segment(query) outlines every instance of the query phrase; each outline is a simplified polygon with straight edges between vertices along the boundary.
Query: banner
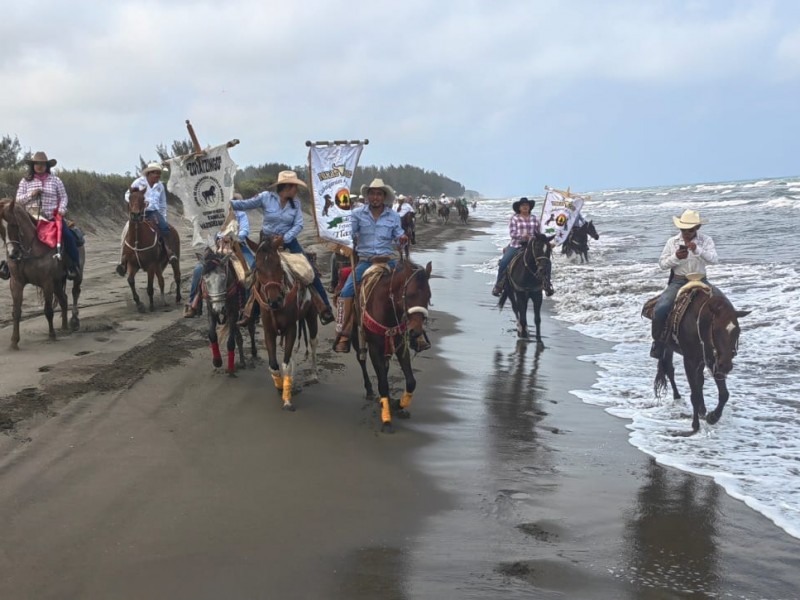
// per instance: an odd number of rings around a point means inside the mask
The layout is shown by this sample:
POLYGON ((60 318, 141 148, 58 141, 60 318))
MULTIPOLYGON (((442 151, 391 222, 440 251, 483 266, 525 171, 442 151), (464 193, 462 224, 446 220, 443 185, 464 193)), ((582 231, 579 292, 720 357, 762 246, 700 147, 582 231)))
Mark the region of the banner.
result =
POLYGON ((550 236, 555 236, 553 243, 558 246, 563 243, 576 220, 587 197, 571 194, 568 189, 566 192, 545 187, 546 193, 542 211, 541 224, 541 233, 550 236))
POLYGON ((314 205, 314 219, 319 237, 323 240, 352 250, 353 246, 351 235, 350 212, 352 207, 350 187, 364 144, 359 142, 327 145, 322 146, 312 145, 309 150, 309 168, 312 198, 314 205))
POLYGON ((228 202, 232 197, 234 186, 234 177, 237 167, 228 154, 228 145, 224 144, 205 150, 203 154, 174 157, 168 161, 171 173, 167 186, 168 191, 178 196, 183 203, 184 215, 193 225, 193 246, 213 246, 215 234, 225 221, 228 202))

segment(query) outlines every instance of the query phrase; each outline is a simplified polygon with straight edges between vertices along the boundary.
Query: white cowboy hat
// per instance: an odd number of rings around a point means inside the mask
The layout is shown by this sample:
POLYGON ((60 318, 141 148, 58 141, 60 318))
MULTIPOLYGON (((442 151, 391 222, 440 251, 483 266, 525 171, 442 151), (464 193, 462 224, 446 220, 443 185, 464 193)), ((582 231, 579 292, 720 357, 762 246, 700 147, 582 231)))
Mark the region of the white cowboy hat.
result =
POLYGON ((54 167, 57 163, 57 159, 48 159, 46 153, 42 151, 38 151, 30 158, 25 159, 25 162, 29 164, 40 163, 46 163, 50 167, 54 167))
POLYGON ((267 187, 274 188, 282 184, 292 184, 300 186, 306 188, 307 184, 299 178, 295 172, 290 170, 278 172, 277 180, 273 184, 267 187))
POLYGON ((673 216, 673 221, 676 227, 680 229, 691 229, 697 226, 708 223, 707 221, 700 218, 700 213, 697 211, 686 209, 679 218, 673 216))
POLYGON ((141 174, 144 176, 152 172, 156 172, 160 173, 164 170, 161 164, 154 162, 150 162, 143 170, 142 168, 141 174))
POLYGON ((393 189, 388 185, 384 183, 382 179, 376 178, 368 185, 365 184, 361 186, 361 195, 366 196, 369 189, 382 189, 385 194, 385 200, 394 201, 395 197, 395 193, 393 189))

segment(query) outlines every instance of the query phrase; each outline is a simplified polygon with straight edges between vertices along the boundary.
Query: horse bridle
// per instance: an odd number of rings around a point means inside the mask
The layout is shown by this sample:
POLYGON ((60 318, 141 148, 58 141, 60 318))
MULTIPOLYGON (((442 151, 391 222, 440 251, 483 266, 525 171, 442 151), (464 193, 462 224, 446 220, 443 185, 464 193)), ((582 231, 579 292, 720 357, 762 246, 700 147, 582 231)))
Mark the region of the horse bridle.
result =
POLYGON ((547 277, 545 268, 543 264, 545 261, 550 264, 550 258, 546 256, 537 256, 536 251, 535 240, 530 240, 527 244, 532 245, 532 249, 531 253, 536 264, 536 272, 531 269, 527 259, 528 255, 527 248, 524 250, 522 259, 525 270, 538 279, 544 284, 548 277, 547 277))
MULTIPOLYGON (((709 344, 711 348, 711 353, 713 360, 710 369, 715 379, 717 378, 717 366, 719 358, 719 353, 714 336, 714 315, 712 314, 710 319, 709 336, 709 344)), ((700 327, 700 317, 701 313, 713 296, 713 292, 699 309, 696 320, 696 326, 698 338, 700 341, 705 363, 706 351, 706 345, 700 327)), ((732 350, 732 358, 736 357, 738 353, 738 338, 732 350)))
MULTIPOLYGON (((263 283, 257 279, 257 271, 255 272, 257 285, 253 285, 253 292, 256 293, 256 297, 262 307, 268 310, 273 311, 281 310, 285 308, 285 301, 289 295, 290 289, 286 284, 285 279, 285 274, 282 281, 267 281, 263 283), (268 290, 273 287, 278 287, 278 297, 275 301, 275 304, 281 304, 273 307, 267 295, 268 290)), ((260 251, 265 251, 270 247, 269 240, 263 240, 258 245, 255 252, 256 257, 260 251)))

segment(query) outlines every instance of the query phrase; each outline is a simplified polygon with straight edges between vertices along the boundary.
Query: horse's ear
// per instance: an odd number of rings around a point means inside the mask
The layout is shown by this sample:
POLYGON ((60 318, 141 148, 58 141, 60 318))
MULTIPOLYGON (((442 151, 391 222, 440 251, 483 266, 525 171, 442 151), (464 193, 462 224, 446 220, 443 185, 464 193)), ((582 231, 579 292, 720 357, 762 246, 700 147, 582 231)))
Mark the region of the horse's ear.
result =
POLYGON ((748 315, 753 311, 741 311, 741 310, 735 312, 737 319, 748 315))
POLYGON ((430 278, 432 270, 432 263, 433 262, 429 261, 426 266, 425 269, 426 277, 429 278, 430 278))

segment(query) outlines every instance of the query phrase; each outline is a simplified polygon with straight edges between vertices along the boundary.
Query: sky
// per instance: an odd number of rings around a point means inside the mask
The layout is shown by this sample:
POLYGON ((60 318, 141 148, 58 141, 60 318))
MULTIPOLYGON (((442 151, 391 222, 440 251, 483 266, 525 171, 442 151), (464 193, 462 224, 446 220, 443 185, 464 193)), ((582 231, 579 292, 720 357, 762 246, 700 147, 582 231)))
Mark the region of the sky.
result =
POLYGON ((487 197, 542 194, 545 185, 579 192, 799 175, 797 141, 800 122, 800 3, 793 0, 370 0, 238 1, 41 1, 4 6, 0 40, 0 135, 17 135, 24 149, 43 150, 62 167, 108 173, 135 172, 140 159, 155 160, 157 145, 188 138, 185 120, 190 120, 203 147, 240 139, 230 154, 240 167, 276 162, 299 166, 307 163, 306 140, 368 139, 360 164, 381 166, 409 164, 442 174, 487 197))

